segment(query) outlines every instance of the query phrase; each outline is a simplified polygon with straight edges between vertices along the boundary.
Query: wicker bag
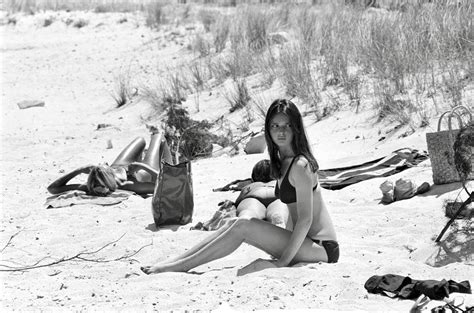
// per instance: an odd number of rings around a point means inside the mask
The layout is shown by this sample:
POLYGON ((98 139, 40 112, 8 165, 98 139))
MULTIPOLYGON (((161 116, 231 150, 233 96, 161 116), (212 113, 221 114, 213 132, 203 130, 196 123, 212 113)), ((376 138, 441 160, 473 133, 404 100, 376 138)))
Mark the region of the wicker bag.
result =
MULTIPOLYGON (((460 181, 460 179, 454 163, 454 154, 453 145, 459 132, 459 129, 452 129, 452 119, 455 118, 458 122, 460 129, 472 120, 472 116, 469 110, 463 106, 458 106, 450 111, 444 112, 440 117, 438 123, 438 132, 426 133, 427 146, 431 163, 433 175, 433 181, 436 185, 460 181), (442 121, 446 118, 448 121, 448 130, 441 130, 442 121), (468 117, 469 121, 464 124, 463 120, 464 115, 468 117)), ((473 172, 468 178, 470 179, 474 178, 473 172)))

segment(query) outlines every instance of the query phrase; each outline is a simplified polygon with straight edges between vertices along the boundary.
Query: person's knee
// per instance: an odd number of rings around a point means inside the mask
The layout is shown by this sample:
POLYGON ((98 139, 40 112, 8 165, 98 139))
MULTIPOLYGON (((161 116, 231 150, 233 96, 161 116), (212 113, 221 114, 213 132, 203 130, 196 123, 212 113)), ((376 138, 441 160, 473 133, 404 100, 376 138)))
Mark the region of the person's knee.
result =
POLYGON ((146 145, 146 141, 144 137, 139 136, 135 138, 133 142, 137 144, 144 145, 146 145))
POLYGON ((251 231, 253 225, 255 225, 256 221, 261 221, 257 218, 253 217, 239 217, 234 223, 232 227, 233 230, 240 233, 241 234, 245 235, 247 232, 251 231))

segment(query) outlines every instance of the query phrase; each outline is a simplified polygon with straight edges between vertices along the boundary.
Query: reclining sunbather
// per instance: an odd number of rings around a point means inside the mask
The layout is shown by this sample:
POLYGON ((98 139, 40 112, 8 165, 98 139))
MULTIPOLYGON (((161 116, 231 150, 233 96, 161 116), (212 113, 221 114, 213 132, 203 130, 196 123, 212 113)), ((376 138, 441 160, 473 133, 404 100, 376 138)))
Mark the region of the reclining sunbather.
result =
POLYGON ((252 218, 265 219, 273 224, 285 228, 292 226, 288 224, 289 218, 289 214, 288 207, 276 197, 274 192, 276 181, 271 178, 270 160, 262 160, 256 163, 252 171, 252 183, 245 187, 243 189, 235 201, 235 205, 237 209, 237 217, 246 218, 252 218))
POLYGON ((72 190, 79 190, 95 196, 106 196, 118 189, 127 190, 132 191, 140 195, 153 194, 156 180, 159 173, 161 160, 172 163, 171 155, 168 147, 161 134, 156 132, 151 135, 150 145, 142 160, 142 157, 146 144, 145 138, 137 137, 122 151, 111 165, 103 164, 97 166, 93 165, 89 165, 81 167, 61 177, 49 185, 47 189, 51 194, 56 194, 72 190), (80 174, 88 174, 87 184, 68 184, 69 181, 80 174))
POLYGON ((275 196, 274 191, 276 183, 271 177, 270 160, 261 160, 254 165, 252 172, 251 179, 247 179, 251 182, 244 186, 235 201, 226 200, 219 203, 219 208, 215 213, 211 219, 205 222, 199 222, 190 229, 197 230, 215 231, 234 222, 236 218, 255 218, 269 221, 273 224, 286 229, 292 229, 292 224, 287 205, 282 202, 275 196))

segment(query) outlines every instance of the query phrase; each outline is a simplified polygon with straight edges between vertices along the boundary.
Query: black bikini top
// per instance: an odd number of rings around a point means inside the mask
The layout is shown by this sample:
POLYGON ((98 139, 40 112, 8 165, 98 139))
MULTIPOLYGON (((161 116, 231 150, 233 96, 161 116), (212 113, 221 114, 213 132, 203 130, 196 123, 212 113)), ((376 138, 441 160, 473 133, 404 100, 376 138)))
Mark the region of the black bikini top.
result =
MULTIPOLYGON (((290 203, 294 203, 297 201, 296 196, 296 189, 291 184, 288 177, 292 166, 297 156, 295 156, 289 166, 285 176, 282 181, 281 185, 281 189, 279 186, 278 180, 275 187, 275 196, 280 199, 283 203, 289 204, 290 203)), ((318 184, 317 183, 315 187, 313 187, 313 191, 317 188, 318 184)))

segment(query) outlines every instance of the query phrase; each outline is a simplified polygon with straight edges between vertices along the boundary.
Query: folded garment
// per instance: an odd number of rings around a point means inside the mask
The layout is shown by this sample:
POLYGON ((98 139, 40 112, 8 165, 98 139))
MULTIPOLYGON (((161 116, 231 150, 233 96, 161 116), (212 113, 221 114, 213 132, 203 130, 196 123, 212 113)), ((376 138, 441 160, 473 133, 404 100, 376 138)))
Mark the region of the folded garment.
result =
POLYGON ((67 207, 68 206, 86 204, 111 205, 117 204, 123 202, 121 201, 127 200, 130 196, 135 194, 134 192, 122 190, 117 190, 109 195, 105 197, 88 195, 83 191, 78 191, 74 190, 72 191, 68 191, 55 195, 48 197, 44 205, 46 209, 53 208, 67 207))
POLYGON ((381 203, 388 204, 399 200, 410 199, 416 195, 424 193, 430 190, 430 184, 427 182, 422 183, 419 187, 412 179, 401 178, 396 181, 395 186, 391 181, 387 180, 381 184, 379 188, 382 192, 382 196, 381 203))
POLYGON ((198 222, 195 226, 191 227, 191 230, 198 230, 211 231, 216 230, 222 227, 228 221, 236 217, 237 211, 236 213, 236 208, 234 204, 231 200, 225 200, 218 204, 219 208, 210 220, 206 222, 198 222))
POLYGON ((387 274, 381 276, 375 275, 370 277, 366 282, 364 286, 367 291, 371 293, 385 295, 392 298, 397 297, 405 299, 415 299, 423 294, 434 300, 441 300, 449 296, 449 294, 454 292, 461 293, 471 294, 471 289, 469 281, 463 281, 459 283, 452 280, 447 281, 443 279, 442 281, 433 280, 414 280, 407 276, 406 277, 393 274, 387 274))
POLYGON ((323 188, 332 190, 341 189, 350 185, 372 178, 389 176, 400 172, 408 168, 415 166, 428 158, 427 152, 406 148, 397 150, 385 157, 361 164, 343 168, 323 169, 318 171, 320 183, 323 188))

